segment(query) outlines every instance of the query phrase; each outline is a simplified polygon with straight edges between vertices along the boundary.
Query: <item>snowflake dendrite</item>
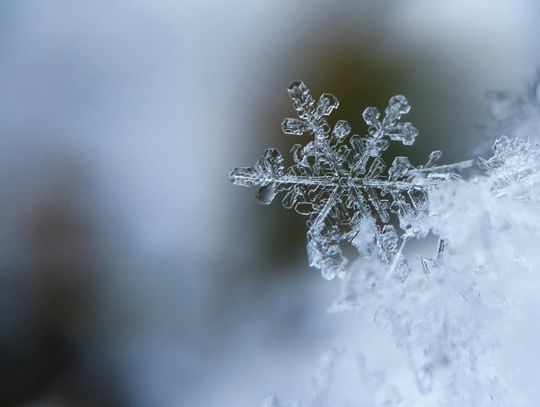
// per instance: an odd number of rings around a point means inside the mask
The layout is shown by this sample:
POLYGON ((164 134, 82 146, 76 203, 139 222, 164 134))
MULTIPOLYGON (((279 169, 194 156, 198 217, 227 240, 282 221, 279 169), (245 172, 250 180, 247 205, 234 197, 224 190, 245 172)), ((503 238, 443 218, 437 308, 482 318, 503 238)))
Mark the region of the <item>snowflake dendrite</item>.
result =
POLYGON ((414 221, 427 207, 427 190, 439 181, 459 177, 457 171, 472 165, 472 160, 455 164, 434 166, 443 153, 436 151, 431 153, 426 164, 415 168, 407 157, 396 157, 388 169, 381 156, 393 140, 411 146, 419 133, 411 123, 400 120, 410 111, 410 105, 404 96, 399 95, 391 97, 383 117, 377 108, 369 107, 363 111, 363 119, 369 127, 366 136, 354 135, 348 122, 340 119, 332 127, 326 118, 340 103, 333 94, 325 93, 316 102, 303 82, 297 81, 291 83, 288 89, 297 118, 285 118, 282 123, 283 133, 291 135, 311 134, 312 140, 306 145, 295 144, 291 151, 292 165, 285 169, 283 156, 276 148, 267 149, 253 167, 234 168, 229 175, 235 185, 259 187, 257 198, 262 204, 270 204, 279 193, 283 193, 282 205, 308 217, 307 248, 310 266, 319 268, 325 278, 330 279, 345 272, 348 262, 341 245, 347 241, 355 247, 361 257, 368 258, 375 256, 387 263, 405 279, 409 268, 402 253, 404 245, 409 239, 423 237, 427 232, 414 221))

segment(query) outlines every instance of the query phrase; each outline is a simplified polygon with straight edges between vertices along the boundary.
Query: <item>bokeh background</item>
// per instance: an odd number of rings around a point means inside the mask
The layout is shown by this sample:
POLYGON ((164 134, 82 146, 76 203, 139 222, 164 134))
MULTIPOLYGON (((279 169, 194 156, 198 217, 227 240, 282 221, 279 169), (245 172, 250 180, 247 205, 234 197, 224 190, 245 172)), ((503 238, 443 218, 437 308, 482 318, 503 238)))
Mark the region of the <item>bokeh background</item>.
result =
MULTIPOLYGON (((268 391, 294 397, 304 386, 320 353, 330 346, 352 344, 367 349, 390 339, 355 315, 325 313, 340 287, 307 267, 304 219, 275 205, 266 208, 255 203, 254 191, 231 186, 227 174, 233 166, 252 165, 266 147, 275 146, 285 153, 298 139, 280 134, 281 119, 293 113, 285 90, 290 80, 303 79, 316 95, 329 90, 342 101, 334 120, 348 118, 356 132, 362 132, 361 111, 370 104, 383 108, 390 95, 405 93, 414 107, 410 117, 421 132, 414 149, 395 150, 422 164, 432 149, 442 149, 448 162, 476 155, 486 146, 482 125, 489 118, 484 94, 491 89, 521 88, 532 78, 539 63, 540 4, 534 0, 381 1, 263 0, 230 2, 162 0, 0 1, 0 343, 0 406, 257 406, 268 391)), ((398 355, 379 351, 378 362, 399 364, 398 355)))

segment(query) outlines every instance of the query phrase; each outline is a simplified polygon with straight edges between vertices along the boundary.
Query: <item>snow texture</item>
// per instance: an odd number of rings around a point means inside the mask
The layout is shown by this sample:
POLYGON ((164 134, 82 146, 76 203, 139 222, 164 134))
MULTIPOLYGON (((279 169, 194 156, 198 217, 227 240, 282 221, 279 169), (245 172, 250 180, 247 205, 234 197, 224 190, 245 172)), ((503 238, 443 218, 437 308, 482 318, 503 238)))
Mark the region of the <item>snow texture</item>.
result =
POLYGON ((375 107, 364 110, 364 118, 369 127, 367 137, 349 136, 350 126, 341 120, 331 129, 325 118, 339 103, 334 96, 323 94, 317 104, 301 81, 291 84, 289 91, 299 118, 284 120, 283 129, 286 134, 312 134, 314 139, 305 146, 295 145, 292 150, 293 165, 285 170, 282 157, 277 150, 267 150, 254 167, 234 169, 230 177, 235 184, 260 187, 259 199, 268 204, 278 192, 285 192, 284 205, 308 216, 308 250, 311 264, 320 268, 327 279, 339 275, 342 279, 343 293, 330 309, 335 312, 355 310, 372 317, 373 321, 391 335, 397 347, 404 354, 415 385, 412 390, 402 381, 391 383, 382 370, 367 372, 364 357, 344 356, 345 351, 332 350, 322 356, 320 366, 305 397, 292 404, 281 403, 274 395, 265 398, 265 407, 366 406, 454 406, 459 407, 508 406, 536 406, 540 396, 536 331, 538 302, 540 255, 536 244, 540 239, 540 147, 533 140, 540 135, 534 128, 540 124, 540 107, 537 80, 526 97, 513 97, 511 102, 497 108, 499 117, 505 117, 493 132, 500 136, 494 141, 491 157, 450 165, 434 166, 441 152, 432 153, 426 165, 414 168, 406 157, 396 157, 387 174, 380 154, 388 148, 389 139, 411 145, 418 134, 413 125, 399 121, 410 109, 405 97, 399 96, 391 98, 383 119, 375 107), (431 257, 402 251, 405 241, 436 235, 439 244, 431 257), (346 269, 346 261, 338 245, 347 240, 357 247, 361 255, 346 269), (340 360, 357 360, 355 369, 344 372, 340 360), (464 169, 475 166, 476 171, 462 177, 464 169), (507 137, 517 133, 527 136, 523 138, 507 137), (526 130, 520 125, 529 123, 526 130))

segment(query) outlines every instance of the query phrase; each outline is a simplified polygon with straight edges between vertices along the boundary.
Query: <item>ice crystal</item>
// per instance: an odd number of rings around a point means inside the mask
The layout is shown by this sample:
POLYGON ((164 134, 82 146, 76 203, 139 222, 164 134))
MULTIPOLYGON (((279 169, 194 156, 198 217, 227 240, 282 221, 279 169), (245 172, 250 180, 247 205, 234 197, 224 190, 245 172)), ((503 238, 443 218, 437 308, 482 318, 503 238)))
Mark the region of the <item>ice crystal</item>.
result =
MULTIPOLYGON (((493 156, 488 159, 479 158, 480 167, 484 169, 489 175, 493 190, 500 196, 505 195, 512 188, 515 196, 515 188, 521 186, 520 181, 535 174, 534 180, 537 182, 540 153, 537 146, 527 139, 513 139, 503 136, 496 140, 493 146, 493 156)), ((527 192, 531 192, 527 187, 527 192)), ((523 198, 523 194, 518 195, 523 198)))
POLYGON ((409 267, 402 253, 404 245, 409 239, 423 237, 427 232, 413 220, 428 208, 427 191, 441 180, 458 177, 458 171, 472 165, 471 161, 448 165, 434 165, 443 154, 439 151, 432 152, 425 165, 414 167, 407 157, 397 156, 388 169, 381 156, 393 140, 410 147, 419 133, 411 123, 400 120, 411 110, 408 100, 400 95, 391 97, 383 117, 377 108, 369 107, 364 110, 363 119, 369 127, 366 136, 353 135, 349 122, 340 119, 331 127, 326 117, 340 105, 335 95, 324 93, 316 102, 303 82, 295 81, 287 89, 298 118, 285 118, 282 123, 283 133, 291 135, 312 135, 312 140, 306 145, 295 144, 291 151, 292 165, 285 169, 283 155, 276 149, 267 149, 253 167, 235 168, 230 174, 231 181, 238 186, 259 186, 257 197, 262 204, 270 204, 278 193, 283 193, 282 205, 308 217, 307 246, 309 264, 320 269, 325 278, 332 279, 346 270, 348 261, 343 252, 342 243, 348 242, 355 246, 360 256, 366 258, 377 257, 404 278, 408 273, 409 267))

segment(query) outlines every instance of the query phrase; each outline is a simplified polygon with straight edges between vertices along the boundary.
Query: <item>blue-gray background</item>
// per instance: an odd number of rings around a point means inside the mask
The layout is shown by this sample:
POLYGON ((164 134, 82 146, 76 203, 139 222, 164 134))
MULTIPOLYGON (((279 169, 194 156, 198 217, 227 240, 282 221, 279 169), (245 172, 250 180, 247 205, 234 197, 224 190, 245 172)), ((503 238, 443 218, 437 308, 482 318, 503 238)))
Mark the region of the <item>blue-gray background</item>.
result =
POLYGON ((160 0, 26 1, 3 0, 0 4, 0 373, 0 404, 43 406, 255 406, 268 391, 294 396, 304 385, 321 350, 352 338, 368 347, 383 336, 356 318, 356 326, 344 321, 351 316, 332 316, 324 313, 339 288, 306 267, 303 220, 278 206, 259 207, 252 191, 230 186, 226 175, 232 166, 253 164, 265 147, 276 146, 283 151, 298 140, 280 133, 281 118, 293 114, 285 90, 290 80, 304 79, 316 94, 332 91, 343 103, 335 118, 349 118, 356 132, 362 132, 360 116, 365 105, 383 106, 392 94, 405 93, 413 105, 412 119, 421 132, 414 150, 405 151, 419 164, 432 149, 443 149, 447 161, 471 157, 486 146, 481 125, 488 117, 484 93, 490 89, 522 88, 532 77, 539 62, 540 8, 535 0, 375 1, 318 1, 262 0, 237 2, 160 0))

